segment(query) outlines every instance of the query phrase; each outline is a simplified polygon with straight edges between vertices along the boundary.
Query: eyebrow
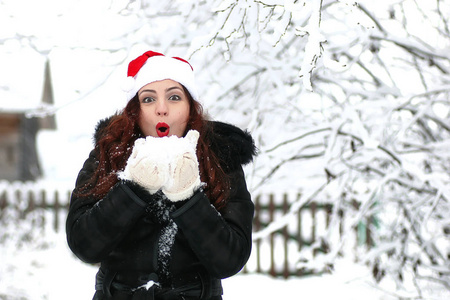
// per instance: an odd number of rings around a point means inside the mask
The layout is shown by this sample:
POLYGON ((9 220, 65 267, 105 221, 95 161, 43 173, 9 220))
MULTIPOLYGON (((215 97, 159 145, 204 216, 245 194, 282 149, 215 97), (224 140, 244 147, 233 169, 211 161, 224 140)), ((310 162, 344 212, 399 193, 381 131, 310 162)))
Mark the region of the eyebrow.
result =
MULTIPOLYGON (((181 91, 183 90, 181 88, 177 86, 172 86, 174 87, 170 87, 165 90, 166 93, 171 91, 175 89, 177 89, 181 91)), ((156 91, 151 89, 144 89, 146 90, 142 90, 139 94, 139 95, 145 92, 151 92, 156 93, 156 91)))

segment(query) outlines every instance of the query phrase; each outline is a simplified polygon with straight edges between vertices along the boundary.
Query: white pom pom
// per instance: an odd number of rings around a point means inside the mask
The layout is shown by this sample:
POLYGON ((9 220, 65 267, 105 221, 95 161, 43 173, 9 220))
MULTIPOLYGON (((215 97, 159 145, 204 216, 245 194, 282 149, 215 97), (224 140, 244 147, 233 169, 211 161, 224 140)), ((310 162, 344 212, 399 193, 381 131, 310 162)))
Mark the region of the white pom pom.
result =
POLYGON ((135 83, 135 79, 133 77, 129 76, 123 81, 122 85, 122 89, 123 91, 128 93, 132 91, 134 89, 135 83))

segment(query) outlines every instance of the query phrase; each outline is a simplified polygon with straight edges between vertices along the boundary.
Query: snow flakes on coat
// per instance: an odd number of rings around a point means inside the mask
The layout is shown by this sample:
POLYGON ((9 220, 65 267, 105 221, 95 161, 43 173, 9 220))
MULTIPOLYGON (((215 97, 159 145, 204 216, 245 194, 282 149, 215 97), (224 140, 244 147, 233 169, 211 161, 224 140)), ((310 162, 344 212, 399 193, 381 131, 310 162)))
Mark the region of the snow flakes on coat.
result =
POLYGON ((158 278, 164 280, 170 277, 170 266, 172 247, 174 243, 178 228, 174 221, 170 217, 171 212, 175 211, 176 207, 162 192, 158 192, 153 202, 151 200, 146 210, 152 221, 163 226, 158 241, 158 278))

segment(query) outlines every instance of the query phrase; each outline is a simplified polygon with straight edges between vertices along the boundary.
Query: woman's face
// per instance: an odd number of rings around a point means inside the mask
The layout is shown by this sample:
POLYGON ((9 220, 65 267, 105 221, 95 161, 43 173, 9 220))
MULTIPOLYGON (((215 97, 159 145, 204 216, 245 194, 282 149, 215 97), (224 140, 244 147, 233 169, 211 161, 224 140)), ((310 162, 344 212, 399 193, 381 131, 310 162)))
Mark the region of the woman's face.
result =
POLYGON ((150 83, 141 88, 138 92, 138 97, 140 105, 140 113, 138 123, 142 132, 146 136, 161 137, 175 135, 181 138, 185 131, 189 117, 190 107, 188 97, 181 84, 172 80, 168 79, 150 83))

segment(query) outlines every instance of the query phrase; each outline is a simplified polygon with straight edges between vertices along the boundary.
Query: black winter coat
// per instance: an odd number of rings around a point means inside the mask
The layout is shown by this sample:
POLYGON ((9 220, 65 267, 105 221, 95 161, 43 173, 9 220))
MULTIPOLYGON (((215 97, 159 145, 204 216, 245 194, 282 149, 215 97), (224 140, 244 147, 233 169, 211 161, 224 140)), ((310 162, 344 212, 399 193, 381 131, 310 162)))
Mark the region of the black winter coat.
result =
MULTIPOLYGON (((94 197, 79 197, 76 193, 92 176, 98 162, 94 149, 90 154, 78 176, 75 189, 72 195, 66 226, 67 239, 70 248, 82 261, 89 263, 100 263, 94 299, 221 299, 222 290, 220 279, 226 278, 239 272, 248 260, 251 250, 251 235, 254 206, 246 186, 242 165, 250 162, 255 152, 253 141, 249 134, 231 125, 212 121, 213 133, 209 141, 212 149, 219 158, 230 179, 231 189, 227 206, 218 213, 202 190, 198 191, 189 199, 175 205, 166 199, 159 193, 151 195, 138 186, 130 182, 122 181, 115 185, 103 199, 94 199, 94 197), (176 229, 172 242, 166 243, 162 237, 169 232, 171 227, 176 229), (149 280, 158 281, 160 285, 136 290, 139 286, 145 285, 149 280), (155 203, 164 207, 162 213, 154 213, 155 203), (162 245, 170 247, 168 251, 161 251, 162 245)), ((98 139, 102 128, 108 124, 109 120, 103 120, 97 127, 95 138, 98 139)))

